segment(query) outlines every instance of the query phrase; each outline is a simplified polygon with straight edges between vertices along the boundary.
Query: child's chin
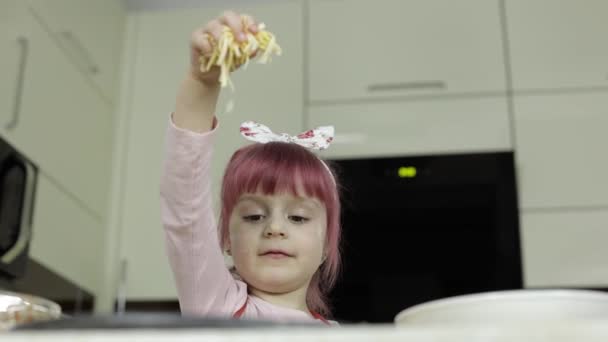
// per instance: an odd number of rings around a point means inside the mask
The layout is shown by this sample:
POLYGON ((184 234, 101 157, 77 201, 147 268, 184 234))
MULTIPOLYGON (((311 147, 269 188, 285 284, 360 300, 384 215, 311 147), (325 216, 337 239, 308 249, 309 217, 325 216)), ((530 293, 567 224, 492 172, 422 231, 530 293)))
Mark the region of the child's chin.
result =
POLYGON ((261 289, 266 292, 273 293, 280 293, 289 292, 297 289, 297 284, 298 282, 295 276, 287 271, 277 270, 273 270, 271 271, 267 271, 262 274, 261 275, 258 280, 264 289, 261 289))

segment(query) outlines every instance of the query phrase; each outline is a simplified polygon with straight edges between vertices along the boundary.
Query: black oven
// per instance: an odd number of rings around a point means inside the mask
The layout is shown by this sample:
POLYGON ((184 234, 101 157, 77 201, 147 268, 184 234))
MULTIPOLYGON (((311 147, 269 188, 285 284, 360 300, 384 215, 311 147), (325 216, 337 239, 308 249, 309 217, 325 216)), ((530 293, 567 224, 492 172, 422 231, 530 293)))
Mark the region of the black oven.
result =
POLYGON ((391 322, 401 310, 420 303, 446 297, 486 291, 523 288, 519 230, 519 221, 514 158, 512 151, 491 153, 461 154, 342 160, 334 160, 344 188, 342 195, 343 253, 344 269, 337 285, 331 296, 337 319, 347 322, 391 322))
POLYGON ((29 244, 32 232, 32 219, 38 169, 35 164, 31 162, 5 140, 0 139, 0 277, 7 279, 14 279, 22 277, 25 273, 28 259, 29 244))

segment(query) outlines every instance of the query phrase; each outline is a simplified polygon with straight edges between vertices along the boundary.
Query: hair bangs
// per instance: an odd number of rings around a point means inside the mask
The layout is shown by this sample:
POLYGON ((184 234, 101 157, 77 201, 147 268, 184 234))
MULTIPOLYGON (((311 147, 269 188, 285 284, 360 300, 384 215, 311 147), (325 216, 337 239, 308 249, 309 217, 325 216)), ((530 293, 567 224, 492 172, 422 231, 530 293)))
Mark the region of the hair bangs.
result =
POLYGON ((331 201, 324 189, 333 182, 329 169, 312 153, 297 145, 286 143, 275 142, 262 145, 251 145, 244 148, 235 156, 232 170, 233 174, 226 186, 224 194, 230 194, 231 199, 225 198, 230 202, 237 199, 244 193, 261 193, 265 195, 272 195, 280 193, 286 193, 302 197, 313 197, 325 203, 331 201))

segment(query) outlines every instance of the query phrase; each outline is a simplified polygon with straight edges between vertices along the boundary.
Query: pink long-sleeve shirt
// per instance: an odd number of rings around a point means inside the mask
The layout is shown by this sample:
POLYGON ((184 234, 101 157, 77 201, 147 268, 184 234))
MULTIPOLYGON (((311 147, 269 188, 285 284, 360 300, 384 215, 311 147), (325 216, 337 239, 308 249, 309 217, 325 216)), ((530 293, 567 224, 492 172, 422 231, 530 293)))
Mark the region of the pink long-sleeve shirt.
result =
POLYGON ((248 294, 247 284, 234 278, 226 266, 219 242, 216 223, 212 205, 210 168, 213 151, 213 142, 217 125, 216 121, 212 130, 202 134, 182 129, 169 120, 166 134, 163 170, 161 181, 161 212, 165 235, 166 249, 175 280, 182 314, 188 314, 225 317, 231 317, 241 309, 241 317, 247 319, 257 319, 284 322, 322 322, 304 311, 278 306, 248 294))

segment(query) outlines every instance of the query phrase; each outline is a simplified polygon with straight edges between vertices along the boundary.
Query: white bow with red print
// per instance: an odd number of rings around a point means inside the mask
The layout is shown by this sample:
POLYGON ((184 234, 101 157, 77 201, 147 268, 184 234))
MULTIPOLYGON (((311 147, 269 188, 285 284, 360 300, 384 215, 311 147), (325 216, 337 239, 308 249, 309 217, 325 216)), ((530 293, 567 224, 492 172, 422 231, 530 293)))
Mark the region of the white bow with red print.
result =
POLYGON ((334 126, 322 126, 315 128, 294 136, 285 133, 275 134, 266 126, 253 121, 247 121, 241 124, 240 129, 241 135, 247 139, 259 143, 278 142, 295 143, 304 147, 315 150, 323 150, 328 148, 334 137, 334 126))

